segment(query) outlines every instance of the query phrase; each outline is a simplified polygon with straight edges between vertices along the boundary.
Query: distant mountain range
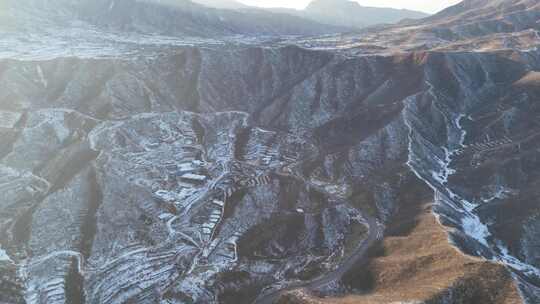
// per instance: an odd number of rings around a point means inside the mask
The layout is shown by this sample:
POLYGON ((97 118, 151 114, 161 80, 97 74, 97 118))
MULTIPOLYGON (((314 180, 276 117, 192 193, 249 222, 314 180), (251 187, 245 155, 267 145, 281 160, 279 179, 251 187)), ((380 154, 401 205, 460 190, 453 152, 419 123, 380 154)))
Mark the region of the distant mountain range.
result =
POLYGON ((102 5, 96 5, 97 1, 87 2, 91 9, 84 8, 82 12, 91 12, 88 18, 92 23, 105 27, 149 33, 155 33, 173 36, 187 36, 214 37, 233 35, 313 35, 338 32, 342 30, 299 17, 285 14, 270 13, 263 10, 255 10, 245 11, 226 9, 210 9, 202 5, 186 0, 149 0, 143 1, 121 0, 101 0, 102 5))
MULTIPOLYGON (((361 6, 358 2, 347 0, 313 0, 304 10, 300 10, 281 8, 272 8, 267 10, 279 13, 285 13, 308 19, 316 22, 340 27, 359 28, 378 24, 391 23, 395 23, 405 19, 417 19, 427 17, 428 14, 417 11, 401 9, 371 7, 361 6)), ((233 9, 246 9, 250 7, 233 0, 193 0, 194 2, 211 7, 233 9)))
POLYGON ((325 24, 355 28, 360 28, 378 24, 395 23, 405 19, 419 19, 429 16, 425 13, 416 11, 388 8, 368 7, 362 6, 356 2, 347 0, 315 0, 310 3, 306 9, 302 10, 289 10, 290 13, 325 24))
POLYGON ((315 0, 304 10, 285 9, 279 8, 265 9, 248 6, 233 0, 84 0, 80 1, 64 0, 28 0, 24 2, 13 0, 3 0, 4 5, 16 9, 0 11, 2 22, 1 26, 12 26, 26 20, 39 25, 39 20, 47 20, 47 22, 62 22, 68 19, 84 21, 104 29, 183 37, 219 37, 239 35, 252 36, 319 35, 349 32, 362 27, 383 23, 394 23, 407 18, 420 18, 428 15, 419 12, 382 8, 364 7, 355 2, 344 0, 315 0))
MULTIPOLYGON (((79 1, 63 0, 52 0, 48 1, 34 0, 29 0, 22 2, 15 0, 4 0, 6 6, 12 8, 3 20, 10 17, 13 23, 21 23, 23 19, 38 25, 42 21, 62 23, 67 19, 83 21, 103 29, 121 31, 182 37, 204 37, 213 38, 238 35, 255 36, 304 35, 316 35, 343 32, 349 29, 331 26, 288 14, 282 14, 260 9, 235 9, 234 2, 229 5, 225 2, 218 8, 212 8, 187 0, 83 0, 79 1)), ((220 1, 203 0, 206 5, 219 6, 220 1)))
POLYGON ((244 4, 237 1, 231 0, 191 0, 194 2, 205 6, 222 9, 241 9, 252 8, 249 6, 244 4))

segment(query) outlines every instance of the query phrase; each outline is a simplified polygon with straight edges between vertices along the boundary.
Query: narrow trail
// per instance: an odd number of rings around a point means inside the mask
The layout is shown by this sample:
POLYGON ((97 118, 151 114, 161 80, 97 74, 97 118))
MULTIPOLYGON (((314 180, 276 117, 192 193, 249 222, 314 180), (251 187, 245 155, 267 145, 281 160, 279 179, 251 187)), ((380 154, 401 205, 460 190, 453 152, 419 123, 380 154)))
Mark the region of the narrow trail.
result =
POLYGON ((47 255, 39 258, 24 266, 25 267, 32 267, 43 263, 50 259, 55 258, 61 256, 73 257, 77 259, 78 263, 78 265, 77 263, 79 273, 82 275, 84 274, 85 261, 84 257, 80 252, 68 250, 64 250, 62 251, 57 251, 47 255))
POLYGON ((283 292, 285 292, 300 288, 316 289, 327 285, 338 280, 350 269, 354 266, 362 262, 366 259, 369 248, 383 238, 383 226, 374 218, 364 215, 364 218, 368 226, 368 235, 356 248, 351 255, 347 258, 334 270, 317 278, 307 282, 298 282, 277 290, 273 290, 262 294, 252 303, 256 304, 273 304, 283 292))

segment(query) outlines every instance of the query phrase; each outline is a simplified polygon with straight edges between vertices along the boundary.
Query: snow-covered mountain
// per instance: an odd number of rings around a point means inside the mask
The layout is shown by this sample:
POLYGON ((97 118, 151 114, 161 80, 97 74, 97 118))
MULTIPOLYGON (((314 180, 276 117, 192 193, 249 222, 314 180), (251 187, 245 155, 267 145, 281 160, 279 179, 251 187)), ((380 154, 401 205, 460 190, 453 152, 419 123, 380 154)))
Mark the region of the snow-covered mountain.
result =
POLYGON ((361 6, 358 2, 347 0, 313 0, 303 12, 304 16, 313 20, 317 20, 318 22, 340 26, 359 28, 379 24, 396 23, 405 19, 421 19, 429 15, 421 12, 403 9, 381 8, 361 6))
POLYGON ((218 8, 225 9, 243 9, 250 8, 249 6, 234 0, 195 0, 192 2, 198 3, 204 5, 208 7, 218 8))
POLYGON ((335 33, 343 31, 343 28, 328 26, 306 19, 288 14, 270 13, 263 10, 247 10, 211 9, 206 6, 187 0, 98 0, 94 1, 80 0, 76 1, 64 0, 52 0, 48 1, 36 0, 21 1, 4 0, 8 2, 6 11, 11 13, 12 22, 17 24, 21 14, 30 15, 27 19, 39 24, 42 18, 49 21, 59 21, 64 24, 69 21, 85 22, 103 29, 128 32, 165 35, 181 37, 191 36, 202 37, 219 37, 237 35, 257 36, 308 35, 335 33))

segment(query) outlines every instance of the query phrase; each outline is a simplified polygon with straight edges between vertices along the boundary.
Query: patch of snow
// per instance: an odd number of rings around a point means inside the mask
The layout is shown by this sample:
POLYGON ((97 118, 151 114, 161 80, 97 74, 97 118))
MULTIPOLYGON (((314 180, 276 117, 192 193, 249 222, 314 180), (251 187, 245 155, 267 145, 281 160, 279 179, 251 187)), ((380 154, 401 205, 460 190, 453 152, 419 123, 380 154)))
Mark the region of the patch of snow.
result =
POLYGON ((510 254, 508 248, 502 245, 503 244, 498 244, 497 248, 498 248, 500 252, 499 257, 505 264, 526 274, 535 276, 540 279, 540 270, 537 268, 529 264, 526 264, 510 254))
POLYGON ((444 147, 442 147, 444 154, 445 152, 445 157, 444 161, 437 157, 437 161, 441 169, 440 172, 432 172, 432 177, 436 180, 441 184, 446 184, 448 181, 449 176, 450 176, 455 173, 455 170, 449 167, 449 165, 451 161, 451 153, 449 153, 448 149, 444 147))
POLYGON ((478 216, 472 213, 468 213, 461 219, 462 227, 465 234, 473 238, 479 242, 484 246, 489 247, 487 240, 491 235, 487 226, 484 224, 482 222, 478 216))
POLYGON ((71 133, 69 129, 63 124, 58 123, 54 123, 53 126, 56 136, 60 143, 62 143, 66 141, 69 137, 71 133))
POLYGON ((53 129, 56 136, 58 140, 58 142, 62 143, 66 141, 70 136, 71 132, 65 123, 67 119, 66 115, 73 112, 69 110, 57 109, 54 110, 41 110, 37 112, 37 113, 42 120, 33 128, 42 128, 48 125, 53 129))
POLYGON ((31 263, 27 265, 31 267, 37 265, 41 264, 45 262, 50 259, 56 258, 62 256, 73 257, 77 259, 78 263, 78 270, 81 275, 84 275, 84 263, 85 265, 84 257, 81 253, 76 251, 70 250, 62 250, 60 251, 56 251, 49 254, 45 256, 40 257, 31 261, 31 263))
POLYGON ((42 69, 40 65, 37 65, 36 70, 37 68, 37 73, 41 83, 46 88, 48 87, 48 83, 44 76, 43 70, 42 69))
POLYGON ((513 193, 513 191, 501 186, 500 185, 497 189, 491 196, 487 197, 484 196, 481 198, 482 202, 487 203, 491 202, 498 199, 506 199, 509 195, 513 193))
MULTIPOLYGON (((532 265, 523 262, 510 254, 508 249, 502 245, 499 241, 488 242, 491 236, 488 226, 482 222, 475 210, 477 205, 463 198, 454 192, 445 184, 448 177, 455 173, 455 170, 449 168, 450 163, 450 159, 454 152, 444 149, 446 156, 444 161, 437 159, 441 170, 429 172, 433 180, 426 178, 415 167, 418 163, 418 159, 413 148, 414 139, 413 128, 410 121, 405 117, 404 121, 409 129, 409 134, 408 159, 407 164, 414 174, 423 181, 435 191, 435 201, 453 209, 461 214, 461 227, 464 233, 486 247, 490 249, 493 254, 492 260, 502 263, 525 274, 540 278, 540 270, 532 265), (496 242, 497 246, 492 246, 491 242, 496 242)), ((460 114, 454 123, 461 132, 461 137, 460 144, 463 148, 466 135, 466 131, 462 129, 460 122, 465 115, 460 114)), ((488 201, 505 196, 509 191, 501 186, 494 194, 492 198, 486 199, 488 201)))
POLYGON ((0 246, 0 262, 13 262, 13 261, 9 256, 6 251, 4 251, 0 246))
POLYGON ((161 189, 154 193, 154 197, 159 200, 161 200, 167 202, 172 202, 177 200, 178 199, 178 195, 174 192, 161 189))
POLYGON ((174 215, 170 213, 163 213, 158 216, 160 220, 162 220, 167 221, 174 217, 174 215))
POLYGON ((14 128, 16 124, 21 120, 22 114, 17 112, 5 111, 0 111, 0 128, 8 128, 6 129, 14 128))
POLYGON ((461 124, 461 120, 466 117, 466 115, 461 113, 456 117, 455 122, 455 124, 457 128, 457 129, 461 131, 460 143, 461 147, 465 147, 464 143, 467 135, 467 131, 463 128, 461 124))
POLYGON ((203 175, 187 173, 187 174, 182 175, 181 178, 189 180, 198 181, 202 182, 206 180, 207 178, 207 177, 203 175))

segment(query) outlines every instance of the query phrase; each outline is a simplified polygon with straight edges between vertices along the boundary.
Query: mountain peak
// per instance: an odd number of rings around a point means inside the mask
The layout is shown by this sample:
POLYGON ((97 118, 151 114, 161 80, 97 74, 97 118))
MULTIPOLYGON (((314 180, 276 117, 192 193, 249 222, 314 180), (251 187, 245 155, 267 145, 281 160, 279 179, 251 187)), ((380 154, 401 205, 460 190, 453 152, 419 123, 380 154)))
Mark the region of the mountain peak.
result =
POLYGON ((307 9, 320 8, 335 9, 339 9, 345 7, 361 7, 361 5, 357 2, 349 0, 314 0, 309 3, 307 9))
POLYGON ((309 18, 318 20, 325 23, 342 26, 354 27, 356 28, 385 23, 395 23, 405 19, 417 19, 429 16, 422 12, 389 8, 370 7, 362 6, 357 2, 349 0, 313 0, 305 10, 305 16, 309 18))
POLYGON ((192 0, 192 2, 203 5, 209 7, 221 9, 239 9, 248 8, 249 6, 234 0, 192 0))

